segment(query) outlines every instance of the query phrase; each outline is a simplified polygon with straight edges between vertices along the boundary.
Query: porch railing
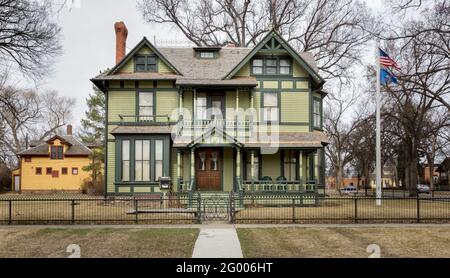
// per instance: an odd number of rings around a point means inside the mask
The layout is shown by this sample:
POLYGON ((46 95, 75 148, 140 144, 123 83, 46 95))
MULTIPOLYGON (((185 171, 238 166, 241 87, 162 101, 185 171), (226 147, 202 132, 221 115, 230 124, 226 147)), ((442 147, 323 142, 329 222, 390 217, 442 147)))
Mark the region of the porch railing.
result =
POLYGON ((307 180, 303 181, 297 180, 292 181, 284 180, 279 181, 263 180, 246 180, 242 182, 242 190, 246 192, 317 192, 319 187, 316 180, 307 180))
POLYGON ((236 128, 240 129, 241 128, 246 129, 250 128, 251 124, 251 121, 247 120, 234 120, 218 119, 214 119, 212 120, 180 120, 179 125, 179 127, 186 128, 196 128, 219 127, 224 129, 227 128, 236 128))
POLYGON ((131 124, 156 125, 157 124, 168 124, 170 123, 170 119, 169 115, 119 115, 120 123, 120 124, 124 125, 131 124))

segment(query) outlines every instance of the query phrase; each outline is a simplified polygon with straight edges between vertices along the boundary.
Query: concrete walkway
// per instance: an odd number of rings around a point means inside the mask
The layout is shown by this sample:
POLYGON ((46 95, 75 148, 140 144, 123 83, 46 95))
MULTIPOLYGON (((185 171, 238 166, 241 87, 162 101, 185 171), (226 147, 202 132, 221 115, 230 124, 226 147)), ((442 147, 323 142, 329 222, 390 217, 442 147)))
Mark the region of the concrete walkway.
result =
POLYGON ((243 258, 243 256, 240 243, 234 226, 229 227, 205 228, 201 229, 198 237, 194 247, 192 258, 243 258))

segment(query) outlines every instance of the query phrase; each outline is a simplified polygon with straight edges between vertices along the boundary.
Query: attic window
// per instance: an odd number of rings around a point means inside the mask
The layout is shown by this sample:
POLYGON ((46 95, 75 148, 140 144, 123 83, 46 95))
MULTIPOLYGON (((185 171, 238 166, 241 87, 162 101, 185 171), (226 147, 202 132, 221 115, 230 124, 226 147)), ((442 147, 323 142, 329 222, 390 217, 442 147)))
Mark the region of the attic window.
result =
POLYGON ((137 55, 135 58, 135 71, 138 72, 156 72, 157 70, 157 59, 155 55, 137 55))
POLYGON ((195 49, 194 47, 195 55, 198 59, 214 59, 218 57, 219 55, 220 47, 196 47, 195 49))
POLYGON ((200 54, 200 58, 205 59, 210 59, 214 58, 214 52, 212 51, 201 51, 200 54))

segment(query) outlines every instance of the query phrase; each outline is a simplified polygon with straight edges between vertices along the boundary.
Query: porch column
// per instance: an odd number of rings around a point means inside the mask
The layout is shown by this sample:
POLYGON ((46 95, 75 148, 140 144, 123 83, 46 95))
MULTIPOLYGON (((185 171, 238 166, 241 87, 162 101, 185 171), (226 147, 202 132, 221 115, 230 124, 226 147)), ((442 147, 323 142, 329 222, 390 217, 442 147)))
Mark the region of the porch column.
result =
POLYGON ((190 154, 190 163, 191 161, 190 169, 190 173, 191 181, 195 179, 195 150, 196 149, 192 148, 190 154))
POLYGON ((314 181, 315 179, 317 183, 318 182, 319 172, 319 165, 318 158, 319 150, 317 149, 314 153, 314 181))
POLYGON ((193 115, 192 121, 193 123, 192 127, 194 127, 195 122, 197 118, 197 108, 196 106, 197 92, 195 87, 193 90, 193 111, 192 115, 193 115))
POLYGON ((254 180, 255 180, 255 168, 254 168, 255 166, 254 161, 255 163, 254 158, 255 152, 253 149, 251 152, 251 179, 254 180))
POLYGON ((178 105, 179 111, 178 109, 178 114, 179 120, 182 115, 183 103, 183 93, 182 88, 179 88, 178 95, 179 93, 179 101, 178 105))
POLYGON ((239 101, 239 90, 240 89, 236 88, 236 102, 235 115, 234 120, 235 118, 235 134, 236 138, 238 135, 238 131, 237 133, 238 129, 237 123, 238 117, 239 101))
POLYGON ((177 150, 177 174, 178 182, 180 183, 182 175, 182 165, 181 150, 177 150))
POLYGON ((304 179, 303 162, 303 152, 301 151, 299 151, 298 159, 299 161, 299 176, 300 184, 302 185, 304 183, 304 179))
POLYGON ((237 148, 236 151, 236 178, 238 182, 239 183, 240 183, 241 171, 241 152, 240 148, 237 148))

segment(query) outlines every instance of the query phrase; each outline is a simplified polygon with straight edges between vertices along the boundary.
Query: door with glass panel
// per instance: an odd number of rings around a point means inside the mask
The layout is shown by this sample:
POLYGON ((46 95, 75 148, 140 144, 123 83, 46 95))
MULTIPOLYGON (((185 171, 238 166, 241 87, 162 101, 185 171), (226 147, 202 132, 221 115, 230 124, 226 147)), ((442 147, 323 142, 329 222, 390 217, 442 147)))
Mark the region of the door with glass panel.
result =
POLYGON ((220 191, 222 187, 222 149, 197 149, 196 152, 195 166, 196 174, 196 181, 197 189, 201 191, 220 191))

